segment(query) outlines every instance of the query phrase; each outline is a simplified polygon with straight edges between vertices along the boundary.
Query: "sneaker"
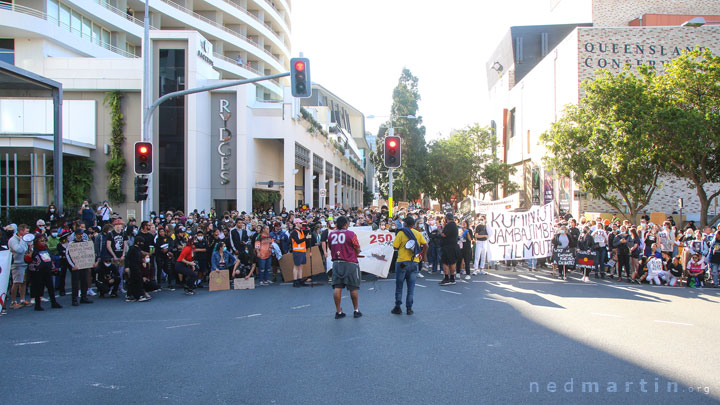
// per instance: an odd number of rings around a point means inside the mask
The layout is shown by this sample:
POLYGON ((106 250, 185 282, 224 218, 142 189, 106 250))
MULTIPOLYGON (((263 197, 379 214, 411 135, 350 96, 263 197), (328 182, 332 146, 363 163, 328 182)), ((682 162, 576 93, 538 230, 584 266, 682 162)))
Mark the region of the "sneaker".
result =
POLYGON ((140 302, 143 302, 150 301, 150 298, 146 297, 147 296, 143 296, 141 297, 136 301, 140 302))
POLYGON ((14 302, 10 305, 10 309, 18 309, 23 307, 20 303, 16 302, 14 302))
POLYGON ((408 307, 406 310, 406 314, 409 315, 411 315, 415 312, 412 310, 413 309, 408 307))
POLYGON ((479 271, 478 270, 474 270, 471 274, 474 276, 478 275, 479 273, 479 271))
MULTIPOLYGON (((138 300, 130 296, 127 296, 125 300, 125 302, 137 302, 138 300)), ((75 301, 74 300, 73 305, 75 305, 75 301)))
POLYGON ((335 314, 335 319, 340 319, 345 317, 346 315, 345 313, 341 312, 335 314))
POLYGON ((276 281, 274 280, 267 280, 265 281, 266 285, 270 285, 274 283, 276 281))
POLYGON ((97 295, 93 289, 91 287, 89 290, 88 288, 87 295, 90 296, 95 296, 97 295))
POLYGON ((8 315, 7 314, 7 310, 3 308, 3 309, 0 310, 0 316, 8 315))
POLYGON ((354 310, 353 316, 354 318, 358 318, 362 317, 362 313, 358 310, 356 310, 355 312, 354 310))
POLYGON ((450 284, 450 279, 446 277, 447 278, 445 278, 441 281, 440 281, 439 285, 442 286, 450 284))
POLYGON ((194 290, 192 290, 186 289, 185 294, 188 295, 195 295, 195 294, 194 290))
POLYGON ((400 306, 395 306, 391 311, 392 314, 402 314, 402 310, 401 310, 400 306))
POLYGON ((469 275, 467 275, 463 278, 466 280, 470 280, 471 278, 471 276, 469 275))
POLYGON ((166 290, 171 291, 175 291, 175 288, 173 286, 169 285, 166 289, 166 290))
POLYGON ((42 297, 41 298, 41 302, 50 302, 50 300, 48 298, 42 297))
POLYGON ((479 273, 477 274, 481 275, 485 275, 489 274, 487 272, 483 270, 479 270, 479 273))
POLYGON ((420 272, 418 272, 418 277, 420 278, 424 278, 424 275, 420 272))
POLYGON ((453 285, 457 284, 456 283, 456 281, 454 277, 451 277, 448 283, 448 284, 453 285))

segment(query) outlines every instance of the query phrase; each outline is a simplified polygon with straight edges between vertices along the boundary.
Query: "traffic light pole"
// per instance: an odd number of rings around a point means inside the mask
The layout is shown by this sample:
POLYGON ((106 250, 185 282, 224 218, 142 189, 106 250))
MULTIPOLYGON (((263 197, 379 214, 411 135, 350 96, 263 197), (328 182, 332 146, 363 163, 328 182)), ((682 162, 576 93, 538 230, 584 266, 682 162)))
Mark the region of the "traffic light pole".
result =
MULTIPOLYGON (((172 98, 230 87, 290 76, 290 72, 286 72, 273 75, 263 76, 251 79, 229 81, 221 83, 184 90, 174 92, 163 95, 148 106, 143 117, 143 133, 142 140, 153 143, 152 122, 152 118, 153 114, 160 104, 172 98)), ((141 206, 141 218, 146 221, 149 217, 149 212, 152 211, 153 203, 153 171, 148 176, 148 182, 149 190, 148 197, 141 206)))

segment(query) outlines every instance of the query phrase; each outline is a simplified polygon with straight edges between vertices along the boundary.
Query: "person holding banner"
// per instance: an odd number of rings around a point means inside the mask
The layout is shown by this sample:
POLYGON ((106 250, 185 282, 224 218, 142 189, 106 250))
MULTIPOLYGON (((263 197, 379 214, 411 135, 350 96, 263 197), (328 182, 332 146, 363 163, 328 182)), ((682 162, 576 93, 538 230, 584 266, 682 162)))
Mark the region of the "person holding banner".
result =
MULTIPOLYGON (((90 268, 79 268, 69 253, 66 257, 71 270, 72 296, 72 306, 78 306, 78 293, 81 296, 80 303, 86 304, 90 304, 94 302, 87 298, 88 284, 90 268)), ((70 242, 70 244, 84 242, 84 233, 81 228, 77 228, 74 232, 74 237, 70 242)))
POLYGON ((402 300, 403 285, 407 283, 406 310, 406 314, 411 316, 414 312, 412 308, 414 301, 414 290, 417 276, 419 272, 419 264, 422 257, 426 252, 428 247, 427 241, 421 233, 413 228, 415 221, 411 215, 404 219, 404 227, 398 233, 393 242, 393 246, 398 252, 398 256, 395 271, 396 277, 395 306, 390 312, 394 314, 402 314, 401 306, 402 300))
MULTIPOLYGON (((564 249, 568 249, 570 244, 570 238, 567 232, 567 227, 563 224, 558 230, 558 232, 552 240, 552 245, 554 250, 564 249)), ((558 269, 559 273, 558 277, 562 280, 566 280, 567 265, 557 265, 557 258, 556 261, 556 266, 558 269)))
POLYGON ((341 297, 343 288, 347 288, 350 293, 351 300, 354 308, 354 318, 360 318, 362 315, 358 308, 360 281, 360 270, 358 260, 358 256, 361 251, 360 245, 357 236, 354 232, 347 229, 349 224, 347 217, 341 216, 336 221, 337 229, 329 234, 329 241, 331 257, 333 262, 333 275, 332 273, 334 292, 333 297, 336 308, 335 319, 340 319, 346 316, 342 311, 341 306, 341 297))

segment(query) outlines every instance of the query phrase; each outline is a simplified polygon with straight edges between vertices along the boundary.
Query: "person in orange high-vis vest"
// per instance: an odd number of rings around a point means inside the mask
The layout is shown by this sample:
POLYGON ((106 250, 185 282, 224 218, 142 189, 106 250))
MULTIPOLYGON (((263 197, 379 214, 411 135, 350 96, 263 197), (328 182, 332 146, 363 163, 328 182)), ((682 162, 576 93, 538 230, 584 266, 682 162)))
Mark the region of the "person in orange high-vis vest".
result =
POLYGON ((306 286, 305 282, 302 278, 303 269, 303 265, 307 262, 307 258, 306 254, 307 250, 307 239, 311 238, 310 232, 305 232, 301 227, 302 220, 298 219, 294 219, 294 228, 290 235, 290 239, 292 246, 293 264, 294 262, 293 273, 293 287, 297 287, 306 286))

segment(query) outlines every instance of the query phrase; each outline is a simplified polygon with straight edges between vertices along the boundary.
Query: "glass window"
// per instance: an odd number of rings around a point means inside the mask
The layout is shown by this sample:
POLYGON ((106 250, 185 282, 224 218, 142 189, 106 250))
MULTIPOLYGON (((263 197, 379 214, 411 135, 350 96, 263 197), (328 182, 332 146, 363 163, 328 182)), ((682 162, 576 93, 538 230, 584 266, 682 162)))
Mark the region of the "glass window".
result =
POLYGON ((89 41, 91 41, 92 35, 92 22, 89 18, 83 17, 82 34, 83 38, 89 41))
POLYGON ((102 39, 101 37, 102 46, 108 49, 109 49, 110 43, 110 31, 106 30, 107 29, 102 29, 102 39))
POLYGON ((69 7, 63 4, 61 4, 59 13, 60 17, 59 25, 63 28, 69 30, 70 30, 70 26, 71 14, 69 7))
POLYGON ((92 39, 95 44, 100 45, 101 43, 101 28, 98 24, 93 24, 93 30, 92 39))
POLYGON ((82 30, 82 25, 81 20, 82 22, 82 16, 78 13, 74 11, 72 11, 71 18, 71 32, 76 35, 81 36, 82 30))
POLYGON ((0 38, 0 61, 5 62, 10 64, 14 64, 14 39, 10 38, 11 39, 6 39, 0 38))
POLYGON ((59 16, 59 6, 57 0, 48 0, 47 3, 47 13, 51 20, 51 21, 55 22, 58 20, 59 16))

